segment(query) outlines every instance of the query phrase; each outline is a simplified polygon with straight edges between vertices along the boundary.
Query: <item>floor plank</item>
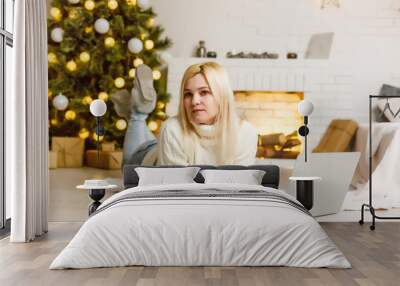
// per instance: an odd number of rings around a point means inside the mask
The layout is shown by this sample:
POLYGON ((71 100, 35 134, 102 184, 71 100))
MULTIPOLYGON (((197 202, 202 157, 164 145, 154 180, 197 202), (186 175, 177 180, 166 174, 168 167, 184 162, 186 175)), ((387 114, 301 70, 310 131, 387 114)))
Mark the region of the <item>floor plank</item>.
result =
POLYGON ((9 243, 8 238, 0 240, 0 285, 4 286, 25 285, 68 285, 103 285, 178 286, 183 285, 206 286, 224 285, 235 286, 296 285, 354 285, 395 286, 399 285, 400 259, 400 222, 378 222, 376 231, 370 231, 367 225, 360 226, 356 223, 320 223, 328 235, 344 253, 352 264, 353 269, 317 269, 277 267, 127 267, 73 270, 48 270, 49 265, 56 256, 67 244, 83 223, 79 222, 57 223, 49 223, 49 233, 28 244, 18 243, 9 243))

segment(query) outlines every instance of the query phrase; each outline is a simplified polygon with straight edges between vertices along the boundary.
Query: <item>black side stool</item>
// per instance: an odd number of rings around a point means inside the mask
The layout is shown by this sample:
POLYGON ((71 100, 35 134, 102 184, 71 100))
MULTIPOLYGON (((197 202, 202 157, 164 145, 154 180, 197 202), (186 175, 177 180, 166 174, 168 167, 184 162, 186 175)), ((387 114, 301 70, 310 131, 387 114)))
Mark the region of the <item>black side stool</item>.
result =
POLYGON ((313 193, 313 184, 315 180, 321 180, 321 178, 319 177, 289 177, 289 180, 296 181, 296 199, 303 204, 303 205, 307 210, 311 210, 313 206, 313 199, 314 201, 313 193))
POLYGON ((88 190, 89 192, 88 191, 89 197, 94 201, 89 205, 88 210, 89 217, 93 212, 95 212, 97 209, 101 204, 100 200, 103 198, 107 189, 114 189, 119 187, 116 185, 112 185, 108 184, 105 180, 85 180, 85 181, 84 185, 80 185, 75 188, 88 190))

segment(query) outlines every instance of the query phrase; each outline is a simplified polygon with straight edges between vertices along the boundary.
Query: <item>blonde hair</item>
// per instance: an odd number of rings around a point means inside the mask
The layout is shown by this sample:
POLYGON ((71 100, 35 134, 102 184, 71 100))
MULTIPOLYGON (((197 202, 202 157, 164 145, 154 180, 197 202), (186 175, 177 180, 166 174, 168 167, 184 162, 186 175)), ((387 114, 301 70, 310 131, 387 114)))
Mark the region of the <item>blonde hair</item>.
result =
POLYGON ((185 72, 182 79, 180 91, 180 98, 178 115, 178 119, 183 130, 183 146, 189 158, 189 164, 194 164, 195 160, 194 147, 198 138, 193 125, 190 121, 184 105, 184 89, 187 81, 198 74, 202 74, 205 78, 208 84, 212 94, 215 98, 218 105, 219 109, 214 125, 216 129, 217 151, 217 164, 233 164, 235 159, 236 143, 236 133, 238 130, 238 118, 235 106, 234 96, 229 81, 226 71, 218 64, 214 62, 206 62, 199 64, 195 64, 188 67, 185 72))

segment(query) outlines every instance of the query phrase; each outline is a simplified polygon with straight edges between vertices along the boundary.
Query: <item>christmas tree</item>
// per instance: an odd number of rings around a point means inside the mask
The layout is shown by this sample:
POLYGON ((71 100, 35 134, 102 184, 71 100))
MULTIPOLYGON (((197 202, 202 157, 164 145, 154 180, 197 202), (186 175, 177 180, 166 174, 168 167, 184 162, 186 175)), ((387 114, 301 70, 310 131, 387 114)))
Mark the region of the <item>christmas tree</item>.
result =
POLYGON ((168 37, 162 38, 163 28, 154 23, 155 14, 149 4, 148 0, 53 0, 51 4, 48 23, 49 101, 49 116, 50 136, 78 136, 86 140, 88 146, 93 146, 97 139, 95 132, 96 119, 90 114, 89 107, 91 102, 96 99, 103 99, 107 105, 107 113, 101 118, 105 131, 104 136, 100 136, 100 140, 115 141, 121 148, 127 125, 126 119, 117 116, 109 97, 115 92, 125 89, 131 91, 136 68, 143 63, 152 68, 153 72, 154 85, 158 95, 156 108, 148 119, 148 124, 151 130, 157 131, 161 121, 166 119, 165 105, 169 97, 166 91, 166 77, 162 69, 162 52, 172 44, 168 37))

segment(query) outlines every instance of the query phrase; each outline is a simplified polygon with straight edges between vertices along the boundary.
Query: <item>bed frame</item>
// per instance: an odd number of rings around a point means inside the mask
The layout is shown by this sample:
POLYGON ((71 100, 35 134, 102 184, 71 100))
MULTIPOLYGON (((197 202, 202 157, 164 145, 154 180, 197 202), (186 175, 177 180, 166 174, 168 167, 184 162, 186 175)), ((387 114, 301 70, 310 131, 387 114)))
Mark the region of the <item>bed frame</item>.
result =
MULTIPOLYGON (((267 171, 262 180, 262 186, 278 189, 279 185, 279 167, 275 165, 252 165, 248 166, 236 165, 223 165, 219 166, 205 165, 192 165, 203 169, 209 169, 232 170, 247 170, 251 169, 256 170, 262 170, 267 171)), ((139 178, 135 170, 136 167, 159 168, 175 168, 186 167, 184 166, 151 166, 129 165, 124 165, 123 169, 124 189, 135 187, 138 185, 139 178)), ((204 183, 204 179, 200 173, 193 179, 198 183, 204 183)))

